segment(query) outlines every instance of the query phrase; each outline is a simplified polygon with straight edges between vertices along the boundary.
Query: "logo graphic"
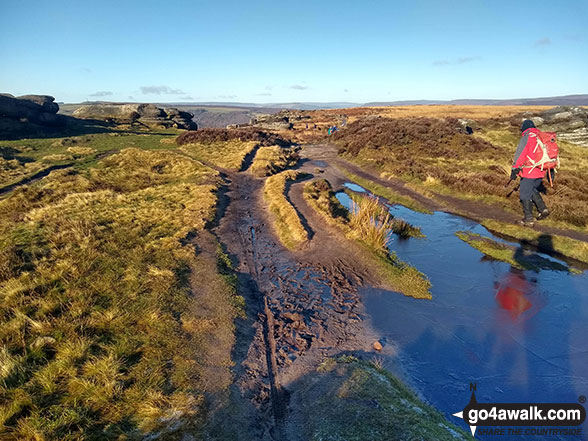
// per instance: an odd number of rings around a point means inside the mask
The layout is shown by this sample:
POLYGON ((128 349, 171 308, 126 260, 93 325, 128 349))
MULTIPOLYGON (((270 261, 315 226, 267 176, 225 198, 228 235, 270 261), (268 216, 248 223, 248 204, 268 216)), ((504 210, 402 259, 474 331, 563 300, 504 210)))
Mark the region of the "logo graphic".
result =
MULTIPOLYGON (((476 384, 470 384, 471 396, 470 401, 462 411, 452 414, 463 419, 470 427, 471 432, 474 437, 478 427, 499 426, 509 426, 508 433, 503 429, 490 430, 492 434, 523 435, 523 429, 513 429, 522 426, 551 426, 551 428, 539 429, 526 429, 524 435, 581 435, 582 428, 570 428, 574 426, 580 426, 586 419, 586 410, 581 404, 575 403, 478 403, 475 396, 476 384)), ((579 402, 586 402, 585 397, 580 397, 579 402)))

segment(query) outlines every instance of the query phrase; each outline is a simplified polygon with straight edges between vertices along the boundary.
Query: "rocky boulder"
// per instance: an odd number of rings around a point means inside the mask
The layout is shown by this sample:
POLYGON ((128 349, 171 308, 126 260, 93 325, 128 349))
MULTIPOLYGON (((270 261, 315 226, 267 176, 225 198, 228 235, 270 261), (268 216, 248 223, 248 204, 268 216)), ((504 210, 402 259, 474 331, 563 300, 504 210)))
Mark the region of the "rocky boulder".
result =
POLYGON ((7 94, 0 94, 0 117, 4 120, 4 124, 8 124, 12 121, 15 124, 19 125, 31 123, 43 126, 57 127, 65 125, 65 119, 60 115, 56 115, 60 107, 54 101, 53 97, 45 95, 28 95, 17 97, 7 94))
POLYGON ((552 131, 557 133, 558 139, 565 140, 580 145, 588 147, 588 109, 576 106, 558 106, 531 117, 536 126, 543 131, 552 131))
POLYGON ((252 118, 250 122, 250 125, 257 128, 268 130, 289 130, 293 128, 293 123, 290 122, 290 117, 283 112, 280 112, 274 115, 262 115, 252 118))
POLYGON ((170 128, 171 127, 189 130, 197 130, 197 125, 192 119, 194 115, 192 113, 181 111, 175 108, 161 108, 151 104, 128 104, 106 103, 101 103, 97 104, 85 105, 73 111, 73 116, 84 119, 104 120, 124 124, 130 124, 137 123, 149 126, 170 128))

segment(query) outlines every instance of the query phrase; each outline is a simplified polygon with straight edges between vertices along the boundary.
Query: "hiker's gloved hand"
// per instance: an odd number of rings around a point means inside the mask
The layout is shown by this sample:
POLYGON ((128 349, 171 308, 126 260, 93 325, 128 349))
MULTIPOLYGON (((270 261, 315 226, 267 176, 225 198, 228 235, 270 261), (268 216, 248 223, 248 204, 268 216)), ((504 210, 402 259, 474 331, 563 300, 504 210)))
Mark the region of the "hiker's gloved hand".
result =
POLYGON ((550 173, 551 177, 550 182, 552 182, 553 183, 555 178, 556 172, 555 174, 555 169, 550 169, 549 168, 548 173, 550 173))
POLYGON ((520 168, 514 168, 511 170, 510 179, 511 180, 516 180, 517 177, 519 172, 520 172, 520 168))

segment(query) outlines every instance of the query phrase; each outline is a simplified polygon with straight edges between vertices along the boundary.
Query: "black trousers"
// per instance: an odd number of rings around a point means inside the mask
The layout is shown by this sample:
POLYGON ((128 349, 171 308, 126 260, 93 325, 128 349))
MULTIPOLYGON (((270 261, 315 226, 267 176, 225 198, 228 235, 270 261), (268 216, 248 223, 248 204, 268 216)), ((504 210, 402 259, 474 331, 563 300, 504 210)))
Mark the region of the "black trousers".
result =
POLYGON ((540 193, 538 191, 542 184, 543 178, 528 179, 530 178, 521 178, 520 185, 520 189, 519 196, 521 201, 527 201, 532 200, 534 195, 540 193))

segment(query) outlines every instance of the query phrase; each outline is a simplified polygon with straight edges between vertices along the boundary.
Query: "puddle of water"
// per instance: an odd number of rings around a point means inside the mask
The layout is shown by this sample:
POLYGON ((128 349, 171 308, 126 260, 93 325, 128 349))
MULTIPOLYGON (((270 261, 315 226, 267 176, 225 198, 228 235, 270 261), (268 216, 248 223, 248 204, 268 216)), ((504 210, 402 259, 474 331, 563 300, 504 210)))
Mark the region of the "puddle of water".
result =
POLYGON ((344 183, 343 186, 353 191, 360 193, 366 193, 367 191, 362 187, 356 184, 352 183, 344 183))
MULTIPOLYGON (((421 228, 427 239, 402 241, 392 237, 388 246, 402 259, 426 274, 433 284, 431 301, 418 300, 381 290, 370 290, 363 293, 366 311, 374 327, 396 350, 396 358, 389 360, 391 366, 396 366, 425 398, 459 426, 464 426, 463 421, 450 415, 461 410, 469 400, 469 383, 477 383, 478 402, 577 402, 579 396, 588 394, 588 274, 574 275, 563 271, 543 270, 538 272, 516 270, 506 263, 485 259, 482 254, 455 236, 456 231, 464 230, 499 240, 476 222, 446 213, 436 212, 431 215, 416 212, 401 206, 390 206, 391 213, 421 228)), ((345 193, 338 193, 337 198, 348 208, 351 200, 345 193)), ((541 257, 560 263, 565 263, 541 253, 536 253, 541 257)), ((566 440, 581 439, 568 436, 566 440)), ((480 439, 491 439, 481 434, 480 439)))

